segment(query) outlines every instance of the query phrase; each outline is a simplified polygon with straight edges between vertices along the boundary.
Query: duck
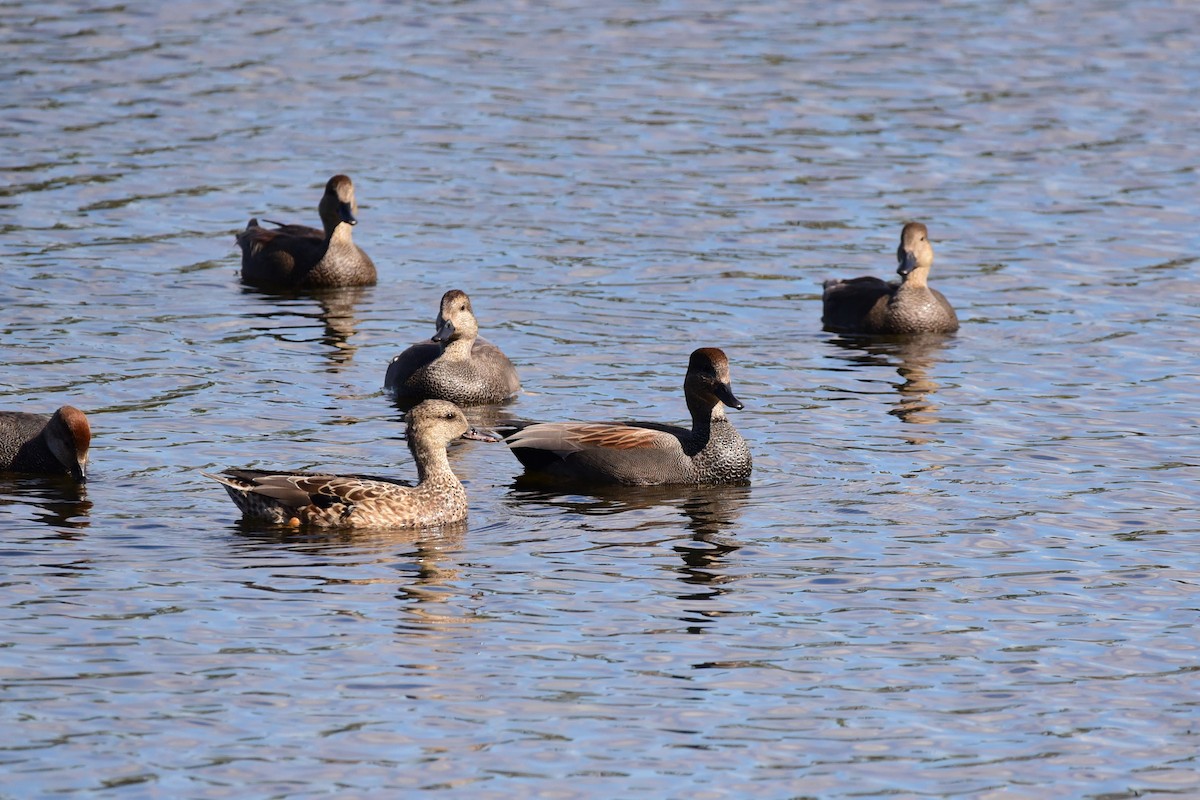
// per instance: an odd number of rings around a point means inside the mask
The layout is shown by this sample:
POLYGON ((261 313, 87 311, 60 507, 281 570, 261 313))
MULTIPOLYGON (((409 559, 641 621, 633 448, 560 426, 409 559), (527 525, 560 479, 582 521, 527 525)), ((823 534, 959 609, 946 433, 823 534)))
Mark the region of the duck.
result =
POLYGON ((252 218, 245 229, 234 237, 242 251, 242 281, 251 285, 276 288, 324 288, 373 285, 377 282, 377 271, 371 258, 352 241, 351 227, 357 224, 357 207, 352 180, 342 173, 329 178, 318 207, 324 230, 296 224, 283 224, 265 220, 276 228, 262 228, 257 218, 252 218))
POLYGON ((415 402, 426 399, 446 400, 461 406, 474 406, 500 403, 510 399, 519 392, 521 385, 516 369, 508 358, 498 347, 478 336, 478 324, 469 298, 465 292, 455 289, 446 292, 441 299, 435 333, 431 340, 412 345, 389 362, 385 378, 385 390, 395 395, 399 402, 415 402))
POLYGON ((496 442, 500 438, 471 428, 461 410, 449 401, 432 400, 420 403, 406 414, 406 439, 417 467, 418 481, 416 486, 392 478, 358 475, 340 476, 326 473, 231 469, 216 474, 200 473, 222 484, 245 518, 291 527, 308 526, 323 528, 430 528, 463 521, 468 513, 467 491, 450 467, 446 446, 457 438, 496 442))
POLYGON ((14 411, 0 411, 0 471, 68 475, 78 483, 85 482, 91 431, 87 416, 75 406, 63 405, 52 414, 44 414, 14 411))
POLYGON ((674 484, 747 484, 752 470, 752 456, 747 444, 724 413, 725 406, 740 410, 744 407, 732 391, 728 358, 720 348, 703 347, 691 353, 684 383, 684 394, 692 420, 691 428, 648 422, 556 422, 528 424, 504 439, 525 470, 525 478, 584 483, 638 486, 674 484))
POLYGON ((899 281, 889 282, 870 276, 848 279, 832 279, 824 281, 822 322, 826 331, 847 333, 890 334, 952 333, 958 330, 959 322, 954 309, 941 292, 928 286, 927 281, 934 257, 926 226, 918 222, 908 222, 902 229, 900 245, 897 251, 899 281))

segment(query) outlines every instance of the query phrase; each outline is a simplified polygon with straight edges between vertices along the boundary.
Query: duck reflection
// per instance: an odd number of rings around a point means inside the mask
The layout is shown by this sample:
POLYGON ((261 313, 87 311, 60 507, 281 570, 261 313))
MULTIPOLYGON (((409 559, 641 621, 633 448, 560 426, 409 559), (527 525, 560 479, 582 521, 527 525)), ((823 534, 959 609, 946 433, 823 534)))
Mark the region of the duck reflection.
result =
MULTIPOLYGON (((715 588, 731 579, 722 572, 723 559, 740 548, 732 533, 742 509, 748 501, 751 487, 747 485, 620 487, 591 486, 583 493, 568 493, 564 486, 522 476, 515 481, 505 502, 516 510, 538 505, 561 509, 564 513, 596 517, 662 508, 676 510, 684 519, 691 538, 678 540, 673 547, 682 560, 679 579, 690 586, 715 588)), ((690 591, 680 599, 708 598, 720 591, 697 593, 690 591)), ((638 530, 664 525, 660 520, 648 525, 640 525, 638 530)))
MULTIPOLYGON (((462 551, 468 523, 464 521, 436 528, 412 530, 378 529, 296 529, 270 525, 240 519, 231 526, 243 544, 241 554, 259 559, 265 556, 274 560, 282 549, 302 557, 295 565, 315 570, 328 568, 331 574, 320 576, 320 584, 330 586, 344 585, 397 584, 396 597, 406 604, 442 604, 455 593, 445 590, 460 577, 460 570, 453 565, 452 554, 462 551), (387 577, 345 578, 348 567, 366 572, 368 567, 383 565, 390 571, 387 577)), ((418 615, 425 624, 439 621, 460 621, 457 616, 441 614, 432 608, 419 611, 415 605, 408 605, 408 613, 418 615)))
MULTIPOLYGON (((283 301, 283 307, 258 315, 264 319, 275 320, 288 315, 319 320, 323 328, 319 341, 328 348, 327 357, 329 371, 337 373, 350 364, 358 347, 349 341, 356 334, 359 321, 354 309, 371 287, 357 287, 277 291, 248 287, 242 287, 245 293, 276 301, 283 301), (320 311, 307 311, 314 300, 320 311)), ((287 331, 281 333, 276 326, 268 330, 281 338, 292 338, 287 331)), ((306 324, 294 327, 304 329, 310 327, 306 324)))
POLYGON ((86 499, 86 484, 80 484, 67 477, 6 474, 0 477, 0 507, 17 507, 24 506, 32 508, 32 520, 58 530, 60 536, 74 539, 84 529, 90 526, 90 511, 93 504, 86 499))
POLYGON ((708 485, 616 486, 571 484, 521 474, 513 483, 506 501, 515 510, 530 504, 539 504, 558 508, 570 513, 588 516, 604 516, 659 507, 670 507, 679 511, 687 520, 687 527, 698 535, 715 535, 731 527, 749 495, 750 485, 708 485))
POLYGON ((940 423, 939 406, 931 399, 940 386, 931 378, 929 373, 938 360, 937 356, 954 337, 941 334, 924 334, 903 336, 840 336, 829 339, 829 343, 842 350, 834 355, 856 365, 873 367, 894 366, 902 382, 894 384, 899 396, 889 413, 910 424, 925 425, 940 423))
POLYGON ((690 604, 679 618, 685 633, 699 636, 708 633, 714 620, 728 612, 720 597, 731 591, 730 586, 737 579, 728 568, 728 558, 742 546, 730 535, 733 520, 748 499, 750 486, 716 486, 702 488, 682 500, 681 509, 688 517, 688 526, 692 534, 690 540, 678 540, 672 547, 682 560, 676 576, 686 587, 675 597, 690 604))
POLYGON ((358 347, 350 343, 350 338, 356 334, 359 321, 354 310, 369 288, 361 287, 343 287, 345 288, 327 289, 311 293, 321 307, 319 317, 324 325, 323 344, 330 348, 329 360, 333 371, 337 371, 351 362, 358 347))
MULTIPOLYGON (((265 549, 274 551, 281 547, 299 553, 325 553, 369 556, 393 552, 398 545, 417 544, 426 541, 448 544, 460 543, 467 530, 467 520, 436 527, 415 529, 391 528, 324 528, 313 526, 293 527, 262 522, 240 517, 229 524, 234 533, 248 546, 242 550, 249 552, 265 549)), ((360 563, 376 563, 368 559, 360 563)))

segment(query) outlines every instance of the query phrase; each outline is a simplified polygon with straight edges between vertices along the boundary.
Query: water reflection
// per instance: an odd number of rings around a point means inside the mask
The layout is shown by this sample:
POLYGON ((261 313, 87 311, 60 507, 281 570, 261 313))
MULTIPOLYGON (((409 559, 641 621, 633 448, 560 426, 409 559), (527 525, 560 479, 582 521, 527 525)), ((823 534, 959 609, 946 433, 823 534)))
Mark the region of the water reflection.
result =
POLYGON ((76 538, 77 532, 91 525, 90 512, 93 504, 86 498, 86 484, 81 485, 64 476, 9 475, 0 476, 0 507, 10 507, 19 513, 20 506, 28 507, 33 511, 29 518, 53 528, 59 529, 59 535, 68 538, 76 538))
MULTIPOLYGON (((306 557, 303 565, 317 567, 335 562, 339 568, 385 564, 398 568, 401 555, 413 561, 403 566, 403 572, 412 574, 413 582, 401 591, 402 595, 420 599, 433 597, 422 590, 440 585, 458 576, 458 569, 444 567, 441 562, 446 553, 460 549, 468 527, 467 521, 427 529, 350 529, 288 528, 239 519, 233 525, 233 531, 243 545, 238 550, 246 555, 275 557, 281 550, 306 557)), ((326 578, 328 584, 365 584, 381 582, 379 578, 326 578)))
POLYGON ((750 485, 658 486, 575 486, 549 481, 541 477, 521 474, 513 483, 505 502, 516 510, 532 504, 540 504, 572 513, 593 516, 605 516, 658 507, 671 507, 680 511, 687 520, 687 527, 698 535, 715 535, 731 527, 749 497, 750 485))
MULTIPOLYGON (((740 485, 639 487, 588 487, 585 493, 564 493, 564 489, 524 475, 514 481, 505 502, 516 511, 540 505, 565 513, 596 517, 618 515, 658 508, 673 509, 684 517, 686 529, 692 533, 690 541, 679 541, 673 546, 683 561, 680 579, 686 583, 712 586, 726 581, 720 570, 722 558, 742 547, 731 536, 743 508, 749 501, 751 486, 740 485)), ((657 520, 652 524, 657 527, 668 522, 657 520)))
POLYGON ((929 375, 938 360, 937 356, 954 337, 941 334, 887 337, 881 336, 837 336, 830 339, 829 344, 841 349, 833 355, 857 366, 874 367, 894 367, 902 381, 894 385, 900 397, 889 412, 909 424, 928 425, 940 422, 939 407, 931 398, 940 387, 929 375))
MULTIPOLYGON (((412 544, 420 549, 423 542, 436 543, 443 546, 460 544, 467 530, 466 521, 434 528, 416 529, 344 528, 325 529, 316 527, 293 528, 240 518, 231 524, 234 533, 245 546, 238 549, 247 553, 275 552, 281 548, 297 553, 306 554, 343 555, 368 557, 394 553, 397 547, 412 544)), ((374 559, 365 558, 357 563, 375 563, 374 559)))
MULTIPOLYGON (((359 286, 312 290, 297 290, 275 291, 253 287, 243 287, 244 293, 262 298, 267 302, 280 303, 284 308, 258 315, 271 320, 286 316, 297 316, 319 320, 324 329, 318 341, 327 348, 328 371, 336 373, 351 364, 357 348, 350 340, 357 332, 359 321, 355 311, 357 305, 372 288, 359 286), (301 309, 307 305, 314 300, 321 310, 314 312, 306 312, 301 309)), ((280 335, 277 328, 272 328, 271 333, 280 335)))
POLYGON ((382 585, 394 587, 396 600, 403 611, 396 624, 397 629, 407 634, 428 633, 439 628, 474 621, 474 617, 456 612, 453 607, 462 594, 456 587, 462 574, 455 554, 462 553, 469 524, 465 521, 434 528, 412 530, 396 529, 349 529, 343 530, 293 529, 239 520, 232 527, 243 546, 238 550, 254 559, 246 568, 257 569, 262 566, 261 559, 277 560, 281 553, 301 557, 291 565, 316 572, 317 578, 311 591, 336 590, 336 587, 382 585))
MULTIPOLYGON (((732 539, 718 534, 705 532, 696 532, 689 543, 677 543, 674 548, 684 562, 680 579, 687 584, 708 587, 715 587, 731 579, 719 571, 724 558, 742 547, 732 539)), ((720 589, 697 594, 680 595, 680 599, 703 599, 719 594, 720 589)))
MULTIPOLYGON (((728 585, 736 580, 726 560, 742 546, 733 535, 743 508, 749 501, 751 486, 590 487, 585 494, 562 494, 524 476, 513 485, 507 501, 515 508, 543 505, 564 513, 592 516, 627 516, 632 512, 660 509, 677 512, 683 517, 689 537, 672 536, 671 547, 681 560, 675 575, 682 585, 674 597, 689 604, 678 618, 682 625, 681 631, 691 634, 702 634, 708 631, 713 619, 729 611, 725 605, 712 603, 729 591, 728 585)), ((623 521, 620 529, 642 533, 650 541, 655 530, 677 528, 677 516, 651 517, 647 522, 623 521)))

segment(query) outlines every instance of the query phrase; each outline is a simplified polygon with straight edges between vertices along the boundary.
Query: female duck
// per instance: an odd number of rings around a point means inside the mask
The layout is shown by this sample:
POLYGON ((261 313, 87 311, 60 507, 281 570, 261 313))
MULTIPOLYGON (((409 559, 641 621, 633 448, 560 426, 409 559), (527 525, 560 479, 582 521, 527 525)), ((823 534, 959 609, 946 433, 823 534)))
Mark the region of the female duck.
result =
POLYGON ((236 240, 242 250, 242 279, 247 283, 266 287, 311 288, 374 285, 377 279, 376 269, 371 259, 352 241, 351 226, 357 224, 357 208, 352 180, 345 175, 335 175, 327 183, 319 207, 323 231, 302 225, 273 223, 277 228, 267 229, 260 226, 257 219, 252 218, 244 231, 237 234, 236 240))
POLYGON ((90 425, 85 414, 73 406, 63 405, 53 415, 8 411, 0 412, 0 470, 29 473, 68 474, 77 482, 86 481, 86 467, 91 437, 90 425))
POLYGON ((471 430, 462 411, 445 401, 427 401, 416 406, 406 416, 408 445, 417 466, 419 483, 414 487, 393 479, 357 475, 337 476, 327 474, 234 469, 218 474, 201 473, 223 484, 233 501, 247 517, 277 524, 303 524, 326 527, 420 528, 444 525, 466 519, 468 506, 465 489, 450 467, 446 447, 456 437, 495 442, 499 439, 471 430))
POLYGON ((436 323, 436 332, 431 341, 415 344, 393 359, 389 365, 385 379, 385 390, 394 393, 400 402, 414 402, 430 398, 446 400, 465 406, 500 403, 514 396, 520 390, 520 381, 510 360, 494 345, 478 336, 478 325, 468 296, 460 290, 450 290, 443 295, 436 323))
POLYGON ((702 348, 692 352, 684 383, 684 394, 692 419, 692 429, 649 422, 607 423, 543 423, 530 425, 507 437, 506 441, 528 474, 579 482, 633 485, 743 483, 749 480, 753 463, 749 448, 725 415, 723 406, 744 408, 731 390, 728 358, 719 348, 702 348))
POLYGON ((928 275, 933 262, 933 251, 928 239, 926 225, 910 222, 904 226, 897 254, 900 282, 887 282, 875 277, 862 277, 851 279, 831 279, 824 282, 822 322, 826 331, 878 334, 953 333, 960 325, 953 308, 941 293, 927 286, 928 275))

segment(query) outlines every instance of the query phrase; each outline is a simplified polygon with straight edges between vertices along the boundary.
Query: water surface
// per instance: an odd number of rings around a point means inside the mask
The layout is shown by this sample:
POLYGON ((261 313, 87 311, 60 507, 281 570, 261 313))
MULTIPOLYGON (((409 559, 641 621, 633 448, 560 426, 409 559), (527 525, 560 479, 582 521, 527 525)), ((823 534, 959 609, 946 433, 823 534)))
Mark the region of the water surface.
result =
POLYGON ((1185 2, 859 3, 374 3, 288 6, 220 1, 151 7, 1 4, 0 315, 4 407, 48 411, 68 401, 90 413, 95 439, 86 489, 28 477, 0 478, 5 597, 0 617, 0 762, 5 796, 275 797, 443 795, 478 798, 1119 797, 1198 794, 1198 496, 1196 164, 1200 163, 1200 10, 1185 2), (516 487, 519 466, 503 446, 461 442, 450 455, 472 498, 469 523, 439 532, 284 533, 242 523, 221 489, 198 473, 233 465, 412 474, 399 412, 380 390, 387 361, 406 344, 430 336, 442 292, 466 289, 485 333, 518 364, 527 391, 512 405, 476 418, 681 420, 686 355, 699 345, 726 349, 756 467, 751 487, 573 494, 516 487), (233 235, 252 216, 314 224, 322 185, 337 171, 353 175, 361 208, 355 238, 381 268, 378 287, 284 297, 241 287, 233 235), (827 277, 891 273, 901 223, 926 221, 937 253, 933 279, 964 320, 957 337, 870 342, 820 331, 820 282, 827 277))

